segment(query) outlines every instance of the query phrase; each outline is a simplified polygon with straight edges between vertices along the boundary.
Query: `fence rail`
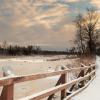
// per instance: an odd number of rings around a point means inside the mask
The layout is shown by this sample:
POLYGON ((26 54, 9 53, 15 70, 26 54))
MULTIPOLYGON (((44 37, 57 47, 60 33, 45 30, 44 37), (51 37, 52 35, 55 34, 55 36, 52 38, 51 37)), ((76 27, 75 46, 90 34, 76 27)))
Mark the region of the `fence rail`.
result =
POLYGON ((56 93, 59 91, 61 91, 61 100, 66 99, 66 100, 71 97, 72 97, 74 93, 75 96, 75 89, 73 93, 73 90, 76 85, 78 85, 77 88, 78 86, 78 91, 84 87, 85 87, 85 84, 89 83, 94 78, 95 74, 95 64, 91 64, 90 66, 86 66, 82 64, 81 67, 77 68, 74 68, 60 71, 52 72, 42 73, 31 75, 15 76, 8 76, 1 78, 0 79, 0 86, 3 86, 3 88, 0 98, 0 100, 14 100, 14 84, 23 82, 28 81, 40 79, 49 77, 54 76, 61 75, 61 76, 58 81, 55 87, 48 89, 36 94, 34 94, 30 96, 25 97, 19 100, 40 100, 44 98, 48 97, 48 100, 51 100, 55 94, 56 93), (77 78, 69 82, 66 81, 67 75, 70 71, 72 73, 76 72, 77 74, 77 78), (68 94, 67 89, 68 91, 68 87, 71 93, 68 94))

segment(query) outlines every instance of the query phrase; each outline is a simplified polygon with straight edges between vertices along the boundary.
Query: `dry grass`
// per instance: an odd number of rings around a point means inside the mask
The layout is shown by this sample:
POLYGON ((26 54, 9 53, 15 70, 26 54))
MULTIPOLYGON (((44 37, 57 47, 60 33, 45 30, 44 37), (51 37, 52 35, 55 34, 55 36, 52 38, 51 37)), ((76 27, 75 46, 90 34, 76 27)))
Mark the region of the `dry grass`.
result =
POLYGON ((87 55, 89 56, 80 56, 80 63, 82 63, 86 65, 92 64, 95 63, 96 59, 96 56, 91 56, 87 55))

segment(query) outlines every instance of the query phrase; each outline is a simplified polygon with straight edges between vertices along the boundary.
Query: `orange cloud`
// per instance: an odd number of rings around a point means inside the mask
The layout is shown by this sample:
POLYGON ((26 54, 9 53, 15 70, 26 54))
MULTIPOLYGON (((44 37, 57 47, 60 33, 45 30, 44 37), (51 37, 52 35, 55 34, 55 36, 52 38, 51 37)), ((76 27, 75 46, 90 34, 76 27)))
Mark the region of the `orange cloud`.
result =
MULTIPOLYGON (((63 20, 64 16, 65 18, 64 14, 70 13, 69 12, 68 8, 63 5, 59 4, 56 4, 55 6, 55 3, 53 8, 48 9, 48 10, 41 13, 40 12, 38 9, 38 6, 37 5, 33 6, 32 5, 31 7, 29 2, 26 1, 28 0, 23 1, 25 0, 22 0, 22 2, 18 3, 19 2, 15 3, 14 13, 15 11, 16 21, 15 20, 13 24, 16 28, 16 26, 29 27, 36 24, 40 24, 45 26, 45 27, 49 28, 53 27, 51 26, 54 25, 58 23, 63 20)), ((41 6, 44 6, 42 3, 41 1, 41 6)), ((52 6, 52 4, 48 4, 51 6, 52 6)))
POLYGON ((97 7, 100 8, 100 0, 91 0, 91 3, 97 7))
POLYGON ((81 0, 79 0, 64 0, 67 2, 77 2, 81 0))

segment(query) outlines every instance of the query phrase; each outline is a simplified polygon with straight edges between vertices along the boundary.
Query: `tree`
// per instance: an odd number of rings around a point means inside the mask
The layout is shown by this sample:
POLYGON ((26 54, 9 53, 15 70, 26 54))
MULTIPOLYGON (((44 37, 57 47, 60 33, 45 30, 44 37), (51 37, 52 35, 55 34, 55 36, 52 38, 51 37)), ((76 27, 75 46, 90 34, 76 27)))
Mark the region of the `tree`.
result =
POLYGON ((42 51, 40 46, 36 46, 32 47, 34 48, 34 54, 38 54, 42 52, 40 51, 42 51))
POLYGON ((6 49, 8 45, 6 41, 3 41, 2 46, 2 47, 6 49))
POLYGON ((31 45, 30 44, 27 48, 28 54, 32 54, 33 50, 33 46, 31 45))
POLYGON ((75 40, 75 44, 77 44, 78 48, 81 53, 84 53, 84 49, 83 38, 83 32, 84 34, 83 27, 83 17, 80 13, 76 18, 75 22, 77 29, 77 33, 78 33, 76 37, 78 38, 75 40))
POLYGON ((82 53, 86 52, 90 54, 94 54, 96 49, 96 47, 99 41, 100 29, 97 27, 99 18, 97 11, 93 8, 89 8, 88 10, 87 8, 87 12, 86 15, 82 16, 84 15, 80 14, 76 17, 75 23, 77 28, 77 37, 76 35, 77 39, 76 37, 77 41, 76 41, 78 44, 78 41, 82 51, 82 53))

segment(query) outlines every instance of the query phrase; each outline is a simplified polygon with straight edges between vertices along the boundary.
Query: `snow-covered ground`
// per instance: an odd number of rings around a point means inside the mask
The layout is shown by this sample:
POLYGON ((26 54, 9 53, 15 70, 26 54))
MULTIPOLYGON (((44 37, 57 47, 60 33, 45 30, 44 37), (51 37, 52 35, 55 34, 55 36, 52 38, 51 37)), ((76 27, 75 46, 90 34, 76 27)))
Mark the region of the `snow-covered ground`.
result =
MULTIPOLYGON (((0 59, 0 75, 1 73, 0 77, 2 77, 2 68, 6 66, 10 66, 15 73, 15 75, 25 75, 39 73, 54 71, 55 69, 58 70, 59 70, 60 65, 61 66, 67 66, 69 67, 74 65, 75 67, 80 67, 78 66, 80 65, 76 64, 77 61, 78 59, 74 58, 76 59, 63 59, 67 56, 60 56, 56 55, 58 56, 41 57, 37 56, 39 57, 24 57, 10 58, 6 58, 0 59), (60 59, 59 60, 55 60, 56 59, 60 59), (53 59, 54 59, 54 60, 50 60, 53 59), (75 65, 75 64, 77 65, 75 66, 75 65)), ((54 76, 56 77, 51 77, 43 79, 36 80, 34 81, 30 81, 17 84, 16 83, 14 91, 15 97, 14 95, 15 99, 16 99, 24 97, 30 95, 34 93, 37 93, 44 90, 55 86, 55 85, 58 80, 59 76, 54 76)))
POLYGON ((96 63, 97 67, 96 74, 96 78, 95 78, 93 82, 92 80, 92 83, 88 86, 90 87, 88 87, 82 92, 78 95, 77 95, 73 98, 71 99, 74 100, 100 100, 100 67, 99 69, 100 65, 100 57, 97 57, 96 63))
MULTIPOLYGON (((65 56, 54 56, 56 57, 52 56, 54 57, 28 57, 16 58, 0 59, 0 72, 2 75, 2 67, 6 66, 10 66, 14 71, 16 75, 23 75, 32 74, 50 71, 54 71, 54 70, 58 65, 58 67, 62 65, 64 66, 68 66, 68 67, 73 64, 75 65, 76 64, 76 67, 79 67, 78 63, 77 65, 76 63, 77 59, 65 59, 64 60, 65 56), (56 61, 54 61, 50 60, 52 61, 49 60, 53 58, 53 59, 57 59, 60 58, 60 59, 56 61)), ((49 88, 54 87, 59 77, 60 76, 54 76, 56 77, 52 77, 38 80, 32 81, 21 83, 15 85, 15 89, 14 93, 15 95, 15 99, 21 98, 32 94, 35 93, 37 93, 41 91, 49 88)), ((78 95, 71 99, 74 100, 100 100, 99 90, 100 88, 100 59, 98 56, 96 62, 97 68, 96 77, 93 82, 89 85, 90 86, 78 95)), ((61 99, 57 99, 55 100, 59 100, 61 99)), ((59 98, 58 96, 57 98, 59 98)))
POLYGON ((57 67, 62 66, 69 66, 73 64, 74 63, 76 62, 74 61, 78 59, 74 58, 76 59, 65 59, 66 57, 66 55, 56 55, 58 56, 54 55, 56 56, 45 56, 47 57, 43 56, 39 56, 27 57, 23 57, 7 58, 0 58, 0 77, 2 77, 2 68, 5 67, 11 67, 15 73, 17 75, 21 75, 32 74, 50 71, 55 69, 56 68, 57 70, 57 67))

